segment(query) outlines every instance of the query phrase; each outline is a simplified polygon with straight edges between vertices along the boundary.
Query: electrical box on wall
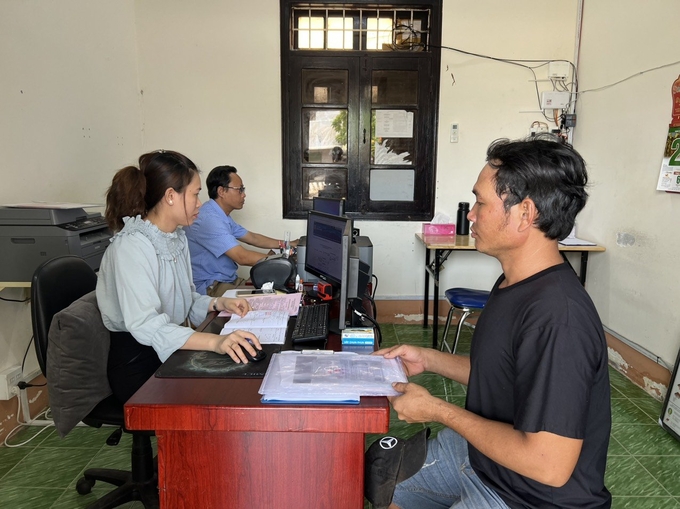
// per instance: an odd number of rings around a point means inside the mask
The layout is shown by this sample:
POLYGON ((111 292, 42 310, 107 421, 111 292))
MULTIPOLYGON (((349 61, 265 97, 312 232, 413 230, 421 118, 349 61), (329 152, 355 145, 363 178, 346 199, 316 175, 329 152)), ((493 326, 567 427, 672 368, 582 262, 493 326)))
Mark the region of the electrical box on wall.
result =
POLYGON ((551 61, 548 65, 548 77, 552 79, 561 80, 566 79, 569 74, 569 68, 570 66, 569 62, 563 61, 551 61))
POLYGON ((562 109, 566 108, 569 103, 570 93, 566 92, 551 91, 549 92, 541 92, 541 109, 562 109))

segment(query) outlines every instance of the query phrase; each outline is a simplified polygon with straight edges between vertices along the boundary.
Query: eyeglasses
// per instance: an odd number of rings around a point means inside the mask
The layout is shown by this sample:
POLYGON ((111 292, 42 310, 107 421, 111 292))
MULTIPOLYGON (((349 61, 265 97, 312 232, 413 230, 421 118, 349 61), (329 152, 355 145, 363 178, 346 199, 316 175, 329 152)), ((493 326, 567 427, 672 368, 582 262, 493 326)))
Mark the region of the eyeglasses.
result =
POLYGON ((244 194, 246 189, 246 187, 244 186, 237 187, 227 186, 222 186, 228 189, 231 189, 238 190, 239 194, 244 194))

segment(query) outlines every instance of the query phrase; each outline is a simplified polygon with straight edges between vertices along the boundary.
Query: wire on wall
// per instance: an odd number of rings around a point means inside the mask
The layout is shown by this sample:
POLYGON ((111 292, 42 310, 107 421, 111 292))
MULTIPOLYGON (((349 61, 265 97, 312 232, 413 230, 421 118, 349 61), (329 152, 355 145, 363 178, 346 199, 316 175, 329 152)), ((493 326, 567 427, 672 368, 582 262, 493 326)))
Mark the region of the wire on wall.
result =
MULTIPOLYGON (((644 70, 612 83, 595 88, 578 91, 578 74, 576 65, 569 60, 557 59, 511 59, 482 54, 447 46, 426 45, 421 43, 419 46, 424 49, 430 47, 443 49, 471 56, 514 65, 527 69, 532 73, 539 107, 543 113, 543 117, 550 122, 554 122, 559 130, 559 135, 566 139, 575 124, 575 117, 574 113, 577 99, 583 94, 602 91, 613 87, 644 74, 680 64, 680 60, 661 65, 644 70), (563 108, 553 109, 553 118, 548 117, 541 105, 541 101, 537 78, 535 70, 553 62, 567 62, 571 68, 574 81, 568 81, 564 79, 549 78, 553 90, 570 93, 570 102, 563 108), (539 64, 533 66, 528 64, 539 64)), ((400 25, 399 29, 411 31, 413 40, 420 40, 418 31, 409 26, 400 25)), ((455 84, 455 77, 451 72, 452 84, 455 84)), ((411 43, 411 49, 419 44, 411 43)))
POLYGON ((16 299, 10 299, 2 297, 0 297, 0 301, 11 302, 20 303, 24 303, 29 301, 30 299, 30 297, 27 298, 22 300, 16 299))
MULTIPOLYGON (((545 120, 555 124, 559 131, 559 135, 566 139, 568 135, 570 127, 562 120, 569 111, 574 109, 576 97, 575 93, 578 86, 577 68, 571 61, 563 59, 516 59, 502 58, 473 52, 449 46, 438 46, 429 44, 428 47, 443 49, 475 57, 513 65, 526 69, 532 73, 538 106, 545 120), (570 67, 574 78, 571 82, 563 78, 549 78, 553 91, 565 92, 570 94, 570 100, 564 108, 545 108, 554 110, 552 118, 547 115, 541 103, 541 97, 538 85, 539 81, 535 70, 555 62, 566 62, 570 67)), ((420 40, 418 32, 411 27, 401 25, 399 28, 411 31, 414 40, 420 40)), ((455 76, 451 73, 453 83, 455 83, 455 76)), ((425 48, 425 43, 419 46, 425 48)))
POLYGON ((610 84, 595 88, 587 89, 576 93, 580 95, 593 92, 598 92, 615 86, 631 79, 653 71, 658 70, 680 64, 680 60, 665 64, 651 68, 638 72, 620 80, 610 84))

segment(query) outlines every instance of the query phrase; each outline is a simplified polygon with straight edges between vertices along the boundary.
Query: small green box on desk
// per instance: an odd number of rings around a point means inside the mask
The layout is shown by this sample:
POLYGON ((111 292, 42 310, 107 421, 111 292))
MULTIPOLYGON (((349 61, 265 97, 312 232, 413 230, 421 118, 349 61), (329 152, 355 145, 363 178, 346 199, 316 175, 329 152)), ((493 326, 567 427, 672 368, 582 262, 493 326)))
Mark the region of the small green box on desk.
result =
POLYGON ((353 327, 351 328, 347 328, 342 331, 341 339, 343 345, 373 345, 375 340, 374 330, 370 327, 353 327))

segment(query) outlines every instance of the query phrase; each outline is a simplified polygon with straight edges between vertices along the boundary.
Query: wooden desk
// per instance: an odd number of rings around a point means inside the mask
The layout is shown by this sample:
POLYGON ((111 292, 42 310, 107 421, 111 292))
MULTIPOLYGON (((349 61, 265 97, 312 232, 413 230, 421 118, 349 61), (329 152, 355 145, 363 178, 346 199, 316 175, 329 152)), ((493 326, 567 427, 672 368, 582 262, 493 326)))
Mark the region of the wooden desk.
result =
MULTIPOLYGON (((260 379, 173 379, 152 377, 125 405, 125 420, 127 428, 135 430, 155 430, 158 446, 158 471, 161 508, 244 508, 255 509, 342 508, 361 509, 364 502, 363 489, 365 433, 387 433, 389 426, 389 404, 385 397, 363 397, 359 405, 268 405, 260 403, 260 379)), ((217 320, 202 324, 208 332, 221 329, 217 320)), ((337 348, 339 340, 335 337, 329 346, 337 348)))
MULTIPOLYGON (((438 335, 439 285, 439 275, 442 265, 453 251, 476 251, 475 240, 468 235, 464 236, 460 235, 441 236, 437 235, 428 235, 421 233, 415 233, 416 237, 424 246, 426 250, 425 257, 425 278, 423 302, 424 312, 423 327, 427 327, 428 323, 429 301, 429 289, 430 277, 432 277, 434 298, 433 303, 433 348, 437 349, 438 335), (431 251, 434 251, 434 260, 431 261, 431 251)), ((588 256, 590 252, 602 252, 606 249, 600 245, 590 246, 567 246, 559 245, 559 250, 566 263, 570 265, 565 253, 573 252, 581 254, 580 267, 578 274, 581 283, 585 286, 587 270, 588 256)))

